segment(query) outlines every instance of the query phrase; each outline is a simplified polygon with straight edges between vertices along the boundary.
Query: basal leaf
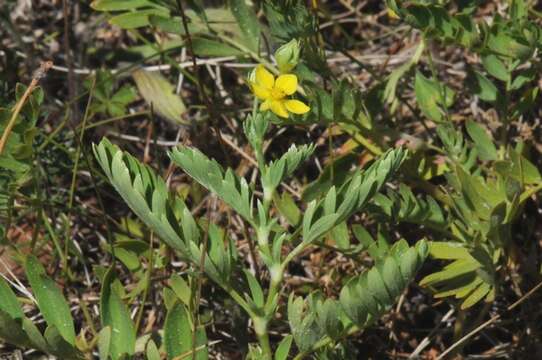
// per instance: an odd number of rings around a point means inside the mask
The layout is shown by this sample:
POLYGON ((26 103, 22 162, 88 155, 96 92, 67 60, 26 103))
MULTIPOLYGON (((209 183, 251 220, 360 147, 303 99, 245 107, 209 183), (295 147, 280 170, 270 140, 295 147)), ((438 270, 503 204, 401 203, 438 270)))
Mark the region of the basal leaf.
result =
POLYGON ((21 319, 24 317, 24 313, 22 311, 21 306, 18 301, 15 294, 13 292, 10 287, 2 277, 0 277, 0 309, 9 315, 13 319, 21 319))
POLYGON ((24 265, 26 274, 37 302, 40 310, 49 326, 54 326, 65 341, 71 345, 75 345, 75 332, 74 325, 69 306, 56 283, 47 276, 44 269, 35 256, 29 255, 26 260, 24 265))
MULTIPOLYGON (((164 343, 168 359, 188 358, 192 358, 193 342, 193 324, 187 308, 178 301, 168 312, 164 326, 164 343)), ((196 360, 205 360, 208 358, 207 339, 204 328, 197 329, 196 340, 196 360)))
POLYGON ((55 326, 48 326, 45 331, 44 336, 46 340, 49 347, 51 353, 57 357, 61 359, 72 360, 81 360, 85 359, 84 354, 79 351, 75 346, 68 343, 59 332, 55 326))
POLYGON ((134 325, 127 307, 124 303, 113 285, 116 276, 113 267, 107 271, 103 281, 100 297, 100 310, 102 327, 111 327, 111 338, 109 348, 109 354, 113 360, 121 359, 126 355, 133 355, 135 351, 135 341, 136 337, 134 325))

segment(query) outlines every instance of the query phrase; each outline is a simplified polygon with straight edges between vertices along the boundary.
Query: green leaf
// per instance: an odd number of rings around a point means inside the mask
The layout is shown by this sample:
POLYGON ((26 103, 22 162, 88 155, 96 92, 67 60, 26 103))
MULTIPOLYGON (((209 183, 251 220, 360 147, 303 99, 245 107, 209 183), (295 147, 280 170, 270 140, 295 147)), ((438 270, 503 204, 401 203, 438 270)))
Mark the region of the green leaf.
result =
POLYGON ((384 280, 379 272, 376 267, 368 271, 367 276, 367 280, 368 288, 371 294, 382 304, 390 304, 393 302, 393 298, 386 288, 384 280))
POLYGON ((531 162, 512 148, 508 149, 508 160, 496 162, 495 166, 497 172, 506 178, 511 177, 523 184, 536 184, 542 182, 542 177, 537 167, 531 162))
POLYGON ((131 318, 128 310, 114 286, 113 286, 116 276, 113 268, 110 268, 105 275, 100 296, 100 302, 101 322, 103 327, 111 326, 111 339, 109 349, 109 354, 113 360, 121 359, 124 355, 133 355, 135 351, 135 341, 136 337, 134 325, 131 318))
POLYGON ((404 287, 409 284, 404 282, 401 274, 399 266, 397 262, 393 256, 388 256, 381 265, 377 267, 383 280, 383 282, 386 286, 392 298, 399 296, 403 291, 404 287))
POLYGON ((248 5, 246 0, 229 0, 230 7, 232 12, 236 19, 243 33, 246 43, 251 50, 257 52, 259 47, 260 33, 260 26, 254 10, 248 5))
MULTIPOLYGON (((191 356, 185 356, 192 352, 193 344, 192 340, 193 338, 192 321, 186 307, 182 304, 178 302, 168 311, 164 326, 164 344, 168 360, 176 359, 183 355, 187 358, 191 358, 191 356)), ((204 360, 208 358, 207 341, 204 329, 200 328, 197 332, 196 341, 196 360, 204 360)))
POLYGON ((203 186, 219 196, 223 200, 247 220, 252 222, 251 192, 245 178, 239 178, 230 168, 224 173, 222 168, 215 160, 211 160, 198 150, 186 147, 180 147, 172 150, 169 154, 170 158, 188 174, 203 186))
POLYGON ((40 310, 44 318, 49 326, 54 326, 66 342, 72 345, 75 345, 75 334, 74 325, 69 306, 55 282, 47 276, 44 269, 35 256, 31 255, 27 257, 24 265, 26 274, 37 302, 40 310))
POLYGON ((61 359, 74 360, 82 360, 86 358, 74 345, 67 343, 58 330, 55 326, 48 326, 44 334, 44 335, 49 347, 52 354, 61 359))
POLYGON ((348 249, 350 246, 350 237, 348 229, 346 222, 341 222, 332 229, 330 233, 330 236, 336 244, 339 249, 348 249))
POLYGON ((283 192, 281 196, 275 192, 273 198, 274 203, 281 215, 283 215, 290 225, 295 226, 300 222, 301 218, 301 212, 295 203, 292 197, 287 192, 283 192))
POLYGON ((421 72, 417 71, 415 78, 415 89, 416 99, 422 112, 429 118, 437 122, 442 122, 444 117, 438 104, 439 104, 441 96, 440 92, 441 92, 439 84, 438 84, 433 81, 426 78, 421 72))
POLYGON ((518 90, 521 88, 525 85, 537 78, 537 72, 535 68, 530 68, 521 72, 515 77, 510 86, 510 90, 518 90))
POLYGON ((243 270, 248 281, 249 287, 251 292, 252 298, 256 306, 260 308, 264 306, 265 300, 263 293, 263 291, 259 283, 254 276, 249 270, 245 269, 243 269, 243 270))
POLYGON ((98 335, 98 348, 99 356, 100 360, 108 360, 109 358, 110 349, 111 341, 111 327, 109 326, 104 326, 100 331, 98 335))
POLYGON ((152 339, 148 341, 146 348, 146 359, 149 360, 161 360, 161 358, 159 350, 155 342, 152 339))
POLYGON ((466 123, 466 128, 469 135, 474 142, 479 155, 481 159, 486 161, 493 160, 497 160, 497 150, 493 142, 490 137, 484 129, 480 125, 469 119, 466 123))
POLYGON ((111 11, 130 10, 134 10, 138 8, 145 7, 153 7, 157 6, 151 1, 147 0, 94 0, 90 5, 94 10, 101 11, 111 11))
POLYGON ((482 62, 485 68, 488 72, 490 74, 496 78, 502 81, 507 82, 510 78, 510 74, 507 69, 504 63, 495 55, 490 54, 482 57, 482 62))
POLYGON ((169 284, 172 289, 182 302, 187 306, 189 306, 191 297, 191 289, 185 280, 181 276, 174 274, 170 277, 169 284))
POLYGON ((275 360, 287 360, 293 339, 293 335, 286 335, 279 344, 275 352, 274 359, 275 360))
POLYGON ((281 181, 288 177, 298 168, 300 164, 308 159, 314 151, 315 147, 312 143, 311 145, 305 145, 298 147, 294 145, 290 146, 287 152, 283 154, 279 160, 273 161, 269 164, 267 173, 264 176, 262 181, 264 185, 274 189, 279 185, 281 181))
POLYGON ((0 310, 0 338, 10 344, 21 347, 27 347, 32 345, 27 335, 23 330, 21 318, 14 318, 8 313, 1 309, 0 310))
POLYGON ((472 306, 482 299, 482 298, 488 294, 491 289, 490 285, 486 283, 483 283, 475 290, 465 299, 461 305, 461 309, 466 309, 472 306))
POLYGON ((129 270, 134 271, 140 268, 141 264, 139 260, 139 258, 135 253, 118 246, 115 246, 114 254, 129 270))
POLYGON ((329 336, 333 339, 338 339, 342 333, 343 327, 340 316, 341 311, 340 307, 339 302, 333 299, 328 299, 323 300, 321 299, 317 299, 314 301, 312 306, 316 308, 316 321, 320 329, 321 329, 329 336))
POLYGON ((446 266, 443 270, 429 275, 423 278, 420 282, 420 286, 429 285, 445 281, 461 276, 467 273, 475 270, 481 267, 481 264, 472 258, 470 259, 459 259, 446 266))
POLYGON ((481 100, 489 102, 495 102, 499 95, 497 87, 483 74, 477 71, 473 71, 471 78, 470 84, 474 94, 478 96, 481 100))
POLYGON ((338 218, 339 218, 339 214, 332 214, 321 217, 312 225, 307 233, 303 232, 303 241, 309 243, 319 239, 322 236, 333 228, 337 222, 338 218))
POLYGON ((169 15, 169 11, 162 9, 146 9, 144 10, 138 10, 134 12, 130 12, 115 16, 109 19, 110 24, 118 26, 123 29, 134 29, 150 25, 149 20, 149 16, 153 15, 158 16, 166 17, 169 15))
POLYGON ((21 319, 25 316, 18 301, 15 294, 13 292, 10 287, 2 277, 0 277, 0 309, 9 315, 13 319, 21 319))
POLYGON ((137 70, 132 73, 135 82, 141 95, 152 108, 155 112, 174 124, 181 124, 186 125, 189 123, 181 117, 185 113, 186 108, 180 96, 174 94, 174 87, 159 72, 150 72, 143 70, 137 70))
POLYGON ((45 352, 49 351, 48 345, 45 339, 42 335, 40 331, 36 326, 31 320, 27 318, 23 318, 22 324, 24 332, 26 333, 30 342, 34 348, 39 349, 45 352))
POLYGON ((140 219, 148 226, 168 245, 186 255, 188 252, 176 219, 173 214, 173 206, 179 202, 178 198, 170 198, 165 182, 154 173, 150 167, 142 164, 136 159, 128 154, 124 153, 117 147, 104 138, 99 145, 94 145, 93 149, 95 156, 109 180, 123 199, 140 219))
POLYGON ((320 329, 316 321, 316 314, 314 310, 309 308, 305 313, 303 312, 304 302, 302 298, 300 297, 295 298, 294 294, 291 294, 288 303, 288 319, 293 337, 299 349, 302 351, 308 350, 324 336, 323 330, 320 329))
POLYGON ((178 302, 168 311, 164 326, 164 343, 168 359, 173 359, 182 354, 191 350, 192 336, 192 328, 188 311, 185 306, 178 302))
POLYGON ((387 79, 386 84, 383 95, 384 99, 388 104, 392 104, 396 99, 396 90, 399 82, 401 78, 407 74, 415 64, 417 64, 422 54, 425 47, 425 42, 420 41, 415 53, 410 60, 392 71, 387 79))
POLYGON ((415 247, 410 247, 403 241, 396 244, 378 262, 376 266, 349 281, 341 291, 339 299, 342 308, 349 319, 359 327, 363 328, 372 321, 378 319, 382 312, 390 308, 406 287, 413 280, 414 276, 427 255, 427 246, 425 240, 420 240, 415 247))
POLYGON ((242 51, 222 42, 214 40, 201 37, 197 37, 192 40, 193 49, 195 54, 202 57, 211 57, 234 56, 240 56, 244 54, 242 51))
POLYGON ((469 252, 462 243, 447 242, 443 242, 431 241, 429 244, 429 252, 431 256, 437 259, 454 259, 452 260, 461 259, 467 259, 472 257, 469 252))

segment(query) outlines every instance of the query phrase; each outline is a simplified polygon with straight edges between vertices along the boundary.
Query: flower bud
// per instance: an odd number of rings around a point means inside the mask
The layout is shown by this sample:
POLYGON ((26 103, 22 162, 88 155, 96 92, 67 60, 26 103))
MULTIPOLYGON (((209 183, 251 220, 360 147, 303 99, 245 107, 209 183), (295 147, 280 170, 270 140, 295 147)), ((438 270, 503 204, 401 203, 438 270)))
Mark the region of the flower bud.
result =
POLYGON ((251 82, 252 83, 256 82, 256 68, 255 66, 247 75, 247 79, 250 85, 251 82))
POLYGON ((275 57, 280 73, 289 73, 297 64, 299 60, 300 50, 299 42, 295 38, 289 42, 283 45, 276 50, 275 57))

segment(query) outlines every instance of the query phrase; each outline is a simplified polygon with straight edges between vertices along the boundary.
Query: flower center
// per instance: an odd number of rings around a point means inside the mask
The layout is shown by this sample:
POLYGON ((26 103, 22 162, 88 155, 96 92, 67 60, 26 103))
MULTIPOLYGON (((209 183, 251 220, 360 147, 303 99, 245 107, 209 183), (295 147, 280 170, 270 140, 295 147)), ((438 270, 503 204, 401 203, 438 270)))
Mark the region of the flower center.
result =
POLYGON ((275 87, 271 90, 271 97, 275 100, 279 100, 285 97, 285 93, 281 90, 275 87))

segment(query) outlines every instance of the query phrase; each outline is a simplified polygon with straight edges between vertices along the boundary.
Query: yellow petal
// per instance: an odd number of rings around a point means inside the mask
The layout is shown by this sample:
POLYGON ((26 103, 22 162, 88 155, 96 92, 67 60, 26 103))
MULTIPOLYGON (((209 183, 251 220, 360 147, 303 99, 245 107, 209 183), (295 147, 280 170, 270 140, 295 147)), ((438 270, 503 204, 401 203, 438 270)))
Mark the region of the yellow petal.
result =
POLYGON ((297 88, 297 76, 293 74, 283 74, 278 77, 275 84, 275 88, 279 89, 287 95, 291 95, 294 94, 297 88))
POLYGON ((277 115, 277 116, 285 118, 288 118, 288 113, 286 109, 283 101, 275 100, 271 100, 270 103, 270 107, 271 111, 277 115))
POLYGON ((256 68, 255 78, 257 83, 263 87, 267 88, 268 89, 272 89, 274 85, 275 82, 273 74, 268 71, 264 66, 260 64, 256 68))
POLYGON ((288 111, 293 113, 296 114, 302 114, 307 113, 310 109, 310 107, 298 100, 287 100, 283 102, 285 106, 288 111))
POLYGON ((262 100, 266 100, 267 99, 271 96, 271 92, 268 88, 261 85, 257 83, 251 83, 251 89, 255 96, 262 100))
POLYGON ((260 106, 260 111, 265 111, 270 109, 270 105, 271 101, 269 100, 267 100, 263 102, 260 106))

